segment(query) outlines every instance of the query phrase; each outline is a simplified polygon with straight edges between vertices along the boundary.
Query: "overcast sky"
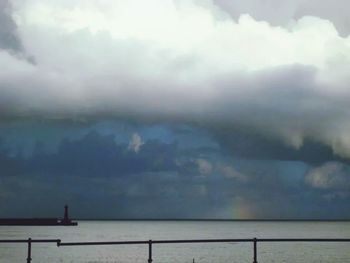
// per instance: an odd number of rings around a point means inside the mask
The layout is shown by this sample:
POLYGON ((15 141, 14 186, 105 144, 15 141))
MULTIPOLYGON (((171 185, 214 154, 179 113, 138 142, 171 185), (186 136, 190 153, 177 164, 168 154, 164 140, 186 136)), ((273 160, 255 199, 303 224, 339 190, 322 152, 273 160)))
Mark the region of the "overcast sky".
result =
POLYGON ((226 0, 119 0, 115 1, 77 0, 1 0, 0 8, 0 216, 36 216, 57 215, 65 203, 69 203, 77 217, 150 218, 350 218, 347 205, 350 200, 350 88, 350 33, 349 2, 344 0, 289 0, 285 1, 265 0, 230 1, 226 0))

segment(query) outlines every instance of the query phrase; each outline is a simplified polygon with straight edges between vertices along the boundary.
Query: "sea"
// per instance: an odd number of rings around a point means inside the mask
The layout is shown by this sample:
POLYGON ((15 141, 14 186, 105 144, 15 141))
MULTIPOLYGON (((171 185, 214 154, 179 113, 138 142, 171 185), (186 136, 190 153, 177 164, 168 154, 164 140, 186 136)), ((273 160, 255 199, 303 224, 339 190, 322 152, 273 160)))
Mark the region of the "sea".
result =
MULTIPOLYGON (((231 221, 79 221, 79 226, 0 226, 0 239, 26 239, 30 237, 34 239, 60 239, 65 242, 110 241, 187 239, 212 239, 261 238, 350 238, 350 222, 321 222, 315 221, 301 222, 231 221)), ((146 263, 148 259, 148 245, 119 245, 64 247, 58 247, 54 244, 36 244, 32 244, 32 263, 72 262, 107 263, 146 263)), ((153 244, 153 263, 234 263, 253 262, 253 243, 228 242, 226 243, 163 244, 153 244)), ((303 262, 308 263, 324 262, 331 263, 350 263, 350 243, 319 243, 286 242, 282 243, 257 243, 257 262, 262 263, 284 262, 289 263, 303 262)), ((8 244, 0 243, 0 263, 22 263, 27 262, 27 244, 8 244)))

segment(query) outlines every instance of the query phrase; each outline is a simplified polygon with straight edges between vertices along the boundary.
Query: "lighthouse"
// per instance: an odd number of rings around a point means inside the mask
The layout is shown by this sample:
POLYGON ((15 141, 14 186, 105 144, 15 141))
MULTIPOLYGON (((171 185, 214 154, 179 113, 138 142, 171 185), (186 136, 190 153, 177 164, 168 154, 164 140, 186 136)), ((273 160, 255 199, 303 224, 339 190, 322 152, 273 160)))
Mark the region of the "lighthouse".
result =
POLYGON ((79 223, 75 222, 71 222, 73 221, 69 218, 68 207, 68 205, 65 205, 64 210, 64 216, 62 220, 60 222, 61 225, 67 225, 65 226, 71 225, 75 225, 75 226, 79 223))
POLYGON ((65 223, 69 223, 70 222, 68 214, 68 205, 65 205, 64 210, 64 215, 63 222, 65 223))

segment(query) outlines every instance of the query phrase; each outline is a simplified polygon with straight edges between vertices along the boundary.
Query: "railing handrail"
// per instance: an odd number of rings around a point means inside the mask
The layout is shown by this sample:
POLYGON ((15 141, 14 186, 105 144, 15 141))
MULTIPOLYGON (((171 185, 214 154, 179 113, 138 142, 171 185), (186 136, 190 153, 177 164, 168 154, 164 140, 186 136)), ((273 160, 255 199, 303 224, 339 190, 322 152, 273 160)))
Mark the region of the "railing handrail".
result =
MULTIPOLYGON (((350 238, 255 238, 244 238, 240 239, 182 239, 160 240, 150 240, 155 244, 178 243, 214 243, 237 242, 252 242, 255 240, 258 242, 350 242, 350 238)), ((149 240, 143 240, 121 241, 103 241, 81 242, 62 242, 61 239, 31 239, 31 243, 59 243, 60 246, 65 246, 78 245, 76 246, 85 245, 108 245, 147 244, 149 243, 149 240)), ((0 239, 0 243, 28 243, 28 239, 0 239)))
MULTIPOLYGON (((151 240, 153 244, 188 243, 216 243, 237 242, 254 242, 255 239, 258 242, 350 242, 350 238, 244 238, 242 239, 185 239, 163 240, 151 240)), ((148 244, 150 241, 148 240, 144 240, 142 241, 139 240, 135 241, 105 241, 83 242, 59 242, 59 246, 74 246, 95 245, 117 245, 140 244, 148 244)))
POLYGON ((239 242, 251 242, 254 240, 252 239, 190 239, 186 240, 180 239, 182 240, 153 240, 133 241, 107 241, 85 242, 61 242, 60 241, 59 246, 73 246, 94 245, 117 245, 138 244, 147 244, 151 241, 151 243, 156 244, 178 243, 212 243, 239 242))
POLYGON ((260 242, 350 242, 350 238, 260 238, 262 239, 257 238, 257 241, 260 242))
MULTIPOLYGON (((62 241, 59 239, 30 239, 31 244, 32 243, 58 243, 62 241)), ((28 241, 29 239, 0 239, 0 243, 28 243, 28 241)))

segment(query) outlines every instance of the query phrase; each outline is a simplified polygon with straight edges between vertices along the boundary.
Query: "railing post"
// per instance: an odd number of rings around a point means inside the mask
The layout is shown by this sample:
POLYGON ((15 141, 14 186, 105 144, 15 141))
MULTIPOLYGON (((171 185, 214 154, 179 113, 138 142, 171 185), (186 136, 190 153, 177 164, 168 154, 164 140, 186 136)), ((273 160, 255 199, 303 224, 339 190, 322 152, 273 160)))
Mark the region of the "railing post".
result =
POLYGON ((148 263, 152 263, 152 240, 149 240, 148 244, 149 246, 149 252, 148 263))
POLYGON ((253 241, 253 246, 254 252, 253 263, 258 263, 257 260, 257 238, 254 238, 253 241))
POLYGON ((27 259, 27 263, 30 263, 32 259, 31 258, 31 245, 32 241, 30 237, 28 240, 28 250, 27 259))

